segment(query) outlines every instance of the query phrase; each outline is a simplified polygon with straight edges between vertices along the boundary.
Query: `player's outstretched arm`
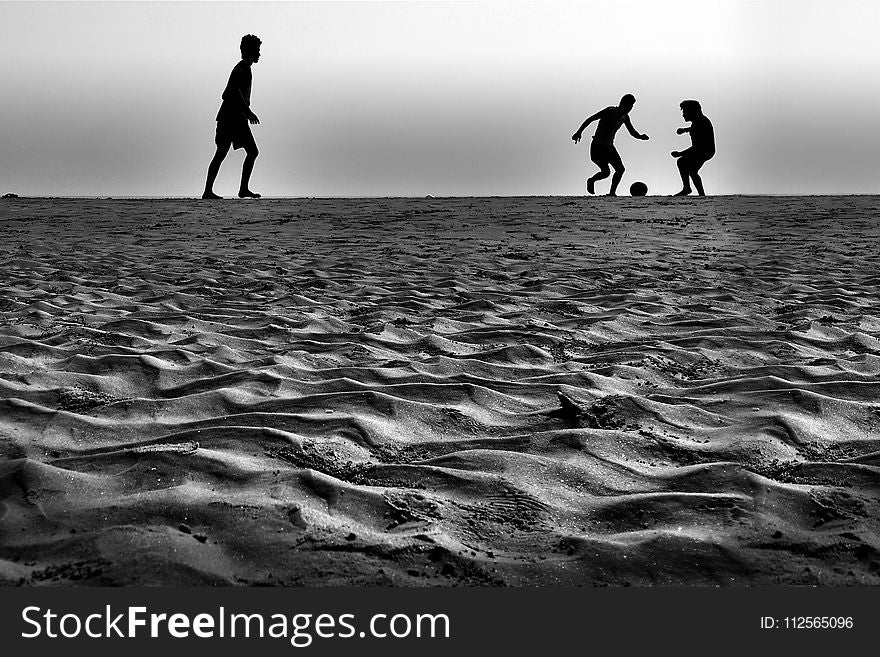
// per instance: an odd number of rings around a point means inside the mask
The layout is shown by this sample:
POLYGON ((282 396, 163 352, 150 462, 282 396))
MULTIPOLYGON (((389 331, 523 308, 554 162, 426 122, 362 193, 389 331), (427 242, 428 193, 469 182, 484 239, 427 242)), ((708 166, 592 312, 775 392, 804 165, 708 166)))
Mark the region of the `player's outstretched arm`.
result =
POLYGON ((648 135, 640 133, 635 129, 630 120, 628 116, 624 120, 624 124, 629 132, 634 138, 642 140, 647 140, 649 139, 648 135))
POLYGON ((572 140, 577 144, 580 140, 583 132, 590 123, 599 119, 602 111, 600 111, 586 119, 580 127, 572 136, 572 140))
POLYGON ((679 135, 684 134, 691 131, 691 127, 681 127, 683 128, 678 128, 676 132, 679 135))

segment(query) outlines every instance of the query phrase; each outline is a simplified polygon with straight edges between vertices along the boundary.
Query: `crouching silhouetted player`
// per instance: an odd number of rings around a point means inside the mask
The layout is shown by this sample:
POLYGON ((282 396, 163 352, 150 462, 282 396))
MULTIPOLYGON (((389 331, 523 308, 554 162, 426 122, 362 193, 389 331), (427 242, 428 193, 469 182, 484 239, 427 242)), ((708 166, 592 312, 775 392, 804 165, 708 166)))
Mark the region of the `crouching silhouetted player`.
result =
POLYGON ((616 190, 625 170, 623 163, 614 144, 614 138, 620 127, 625 125, 629 133, 637 139, 646 140, 650 137, 636 131, 631 122, 629 115, 635 103, 635 97, 631 94, 627 94, 622 97, 618 106, 609 106, 586 119, 577 131, 571 136, 576 145, 580 141, 583 132, 591 122, 598 120, 598 124, 590 148, 590 158, 601 170, 587 180, 587 189, 590 194, 594 194, 594 183, 610 176, 609 164, 614 170, 609 196, 616 196, 616 190))
POLYGON ((715 145, 714 130, 711 122, 703 113, 699 102, 695 100, 685 100, 680 103, 681 110, 684 120, 691 122, 691 126, 677 129, 677 134, 690 133, 692 146, 684 151, 672 151, 672 156, 678 158, 677 164, 682 179, 683 187, 675 196, 685 196, 692 192, 688 179, 692 180, 699 196, 705 196, 701 178, 698 173, 703 164, 715 155, 715 145))
POLYGON ((216 118, 217 123, 215 141, 217 149, 208 169, 203 199, 218 199, 223 198, 213 192, 213 184, 231 145, 234 149, 245 148, 246 156, 243 164, 240 188, 238 194, 239 198, 259 198, 260 195, 249 190, 249 179, 259 152, 250 128, 250 124, 259 124, 259 118, 250 110, 250 101, 252 77, 251 65, 259 61, 261 41, 258 37, 249 34, 242 37, 240 47, 242 59, 232 70, 226 88, 223 93, 221 106, 216 118))

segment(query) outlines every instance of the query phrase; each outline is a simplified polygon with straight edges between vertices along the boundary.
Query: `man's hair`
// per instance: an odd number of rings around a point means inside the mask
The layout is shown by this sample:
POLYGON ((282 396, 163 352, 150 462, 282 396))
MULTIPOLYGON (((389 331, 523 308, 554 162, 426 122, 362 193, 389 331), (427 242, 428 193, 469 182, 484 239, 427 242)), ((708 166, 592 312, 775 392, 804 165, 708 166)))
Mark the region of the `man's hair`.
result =
POLYGON ((685 100, 680 103, 680 107, 684 110, 689 108, 697 111, 701 113, 702 112, 700 103, 695 100, 685 100))
POLYGON ((635 97, 631 94, 625 94, 620 101, 620 105, 626 104, 633 105, 635 104, 635 97))
POLYGON ((257 49, 258 49, 262 42, 256 35, 248 34, 242 37, 240 45, 240 49, 243 53, 246 52, 252 52, 257 49))

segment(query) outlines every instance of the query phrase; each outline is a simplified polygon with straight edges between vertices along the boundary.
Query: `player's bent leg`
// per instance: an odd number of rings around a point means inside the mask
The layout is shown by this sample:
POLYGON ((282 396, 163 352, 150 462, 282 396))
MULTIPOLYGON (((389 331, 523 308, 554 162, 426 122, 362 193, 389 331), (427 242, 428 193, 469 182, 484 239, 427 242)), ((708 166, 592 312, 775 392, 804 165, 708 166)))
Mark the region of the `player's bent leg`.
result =
POLYGON ((248 134, 249 139, 245 142, 244 147, 245 156, 244 163, 241 167, 241 185, 238 190, 238 198, 260 198, 260 195, 250 190, 251 173, 254 169, 254 165, 260 152, 256 142, 254 140, 253 135, 248 134))
POLYGON ((690 176, 694 183, 694 186, 699 196, 705 196, 702 181, 699 175, 699 171, 705 162, 707 160, 699 159, 693 162, 691 169, 690 176))
POLYGON ((218 139, 216 143, 216 151, 209 165, 207 175, 205 187, 202 197, 204 199, 220 199, 223 198, 213 192, 213 185, 215 181, 222 163, 228 153, 231 146, 231 140, 222 139, 218 139))
POLYGON ((240 189, 238 193, 239 198, 261 198, 260 194, 253 192, 249 189, 249 181, 255 161, 259 154, 259 150, 254 142, 246 145, 246 157, 243 165, 240 189))
POLYGON ((590 151, 590 159, 599 167, 600 171, 592 176, 587 182, 587 189, 590 194, 595 194, 595 182, 607 178, 611 173, 610 166, 616 154, 613 146, 600 142, 594 140, 591 144, 590 151))
POLYGON ((595 194, 595 182, 605 179, 612 173, 606 162, 597 163, 601 170, 587 180, 587 189, 590 194, 595 194))
POLYGON ((617 188, 621 180, 626 169, 621 163, 620 165, 615 167, 611 187, 609 194, 611 196, 615 196, 617 188))
POLYGON ((625 168, 621 168, 615 170, 612 180, 611 187, 609 192, 609 196, 616 196, 616 191, 625 171, 625 168))
POLYGON ((674 195, 677 196, 684 196, 689 195, 692 191, 689 184, 690 171, 689 169, 687 157, 680 157, 677 162, 677 164, 682 182, 682 189, 674 195))
POLYGON ((614 172, 609 196, 616 196, 616 191, 625 171, 625 167, 616 149, 612 146, 609 153, 609 164, 613 167, 614 172))

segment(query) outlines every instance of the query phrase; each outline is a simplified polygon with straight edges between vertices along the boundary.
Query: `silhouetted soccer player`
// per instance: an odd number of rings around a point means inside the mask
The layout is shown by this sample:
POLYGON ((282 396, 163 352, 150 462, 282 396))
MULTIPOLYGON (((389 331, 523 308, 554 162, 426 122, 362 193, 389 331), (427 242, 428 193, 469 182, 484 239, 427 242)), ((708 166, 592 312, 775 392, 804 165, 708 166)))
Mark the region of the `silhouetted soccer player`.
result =
POLYGON ((715 152, 714 130, 711 122, 703 113, 699 102, 695 100, 683 100, 680 105, 684 120, 691 122, 691 126, 677 129, 677 134, 690 133, 692 146, 684 151, 672 151, 672 156, 678 158, 677 164, 683 184, 683 189, 674 195, 678 196, 689 195, 692 191, 688 179, 692 179, 699 195, 705 196, 701 179, 698 173, 703 164, 714 156, 715 152))
POLYGON ((609 106, 588 118, 574 134, 572 138, 576 144, 580 141, 583 130, 593 121, 598 120, 598 124, 590 148, 590 156, 592 161, 600 167, 600 171, 587 180, 587 188, 590 194, 595 194, 594 188, 595 182, 608 177, 610 173, 609 164, 614 170, 609 196, 616 196, 616 190, 625 170, 624 166, 618 152, 613 143, 616 133, 623 124, 632 136, 646 141, 649 137, 636 131, 630 121, 629 114, 635 103, 635 97, 629 93, 622 97, 618 106, 609 106))
POLYGON ((250 109, 250 101, 252 77, 251 65, 259 61, 261 41, 258 37, 249 34, 242 37, 240 47, 242 59, 232 70, 226 88, 223 93, 221 106, 216 118, 217 124, 215 140, 217 150, 208 168, 207 176, 203 199, 218 199, 223 198, 213 192, 213 185, 221 165, 231 146, 235 149, 244 148, 247 153, 243 164, 240 188, 238 194, 239 198, 259 198, 260 195, 249 190, 249 180, 254 164, 259 152, 250 128, 249 124, 259 124, 259 119, 250 109))

